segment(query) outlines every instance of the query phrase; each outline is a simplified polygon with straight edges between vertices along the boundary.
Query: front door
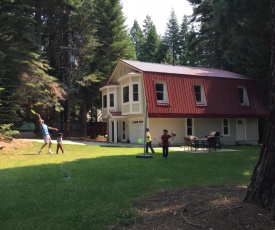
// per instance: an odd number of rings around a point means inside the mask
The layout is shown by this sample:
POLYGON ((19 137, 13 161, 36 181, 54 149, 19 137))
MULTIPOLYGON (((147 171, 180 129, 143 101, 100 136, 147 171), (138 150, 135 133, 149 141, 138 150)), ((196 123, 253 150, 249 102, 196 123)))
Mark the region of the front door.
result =
POLYGON ((236 133, 237 141, 244 140, 245 140, 245 120, 243 119, 237 119, 236 122, 236 133))

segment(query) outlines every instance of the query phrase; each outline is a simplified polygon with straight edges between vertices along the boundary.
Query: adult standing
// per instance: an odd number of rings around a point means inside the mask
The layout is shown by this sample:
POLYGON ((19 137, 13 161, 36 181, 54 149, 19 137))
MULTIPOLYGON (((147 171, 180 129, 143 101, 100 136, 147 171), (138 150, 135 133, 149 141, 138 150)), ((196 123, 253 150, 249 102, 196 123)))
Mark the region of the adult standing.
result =
POLYGON ((173 137, 172 136, 168 134, 168 130, 166 129, 163 130, 163 135, 161 137, 162 142, 163 156, 166 160, 167 159, 169 151, 169 138, 173 137))
POLYGON ((44 121, 39 114, 37 114, 39 121, 40 126, 42 133, 44 141, 44 143, 41 147, 39 151, 38 149, 38 154, 41 154, 43 148, 47 145, 48 145, 48 152, 49 154, 53 154, 51 150, 51 147, 52 143, 51 138, 49 132, 49 130, 59 131, 58 130, 57 128, 50 127, 45 124, 44 125, 44 121))
POLYGON ((148 153, 148 149, 150 148, 151 152, 154 153, 155 153, 155 152, 152 146, 152 141, 151 136, 149 132, 149 128, 146 128, 146 153, 148 153))

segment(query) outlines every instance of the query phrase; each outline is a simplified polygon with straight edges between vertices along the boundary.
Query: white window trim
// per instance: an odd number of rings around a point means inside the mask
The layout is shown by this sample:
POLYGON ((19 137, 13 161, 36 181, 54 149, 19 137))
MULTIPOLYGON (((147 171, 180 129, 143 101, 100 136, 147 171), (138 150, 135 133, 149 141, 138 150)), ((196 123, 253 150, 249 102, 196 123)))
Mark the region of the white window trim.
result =
POLYGON ((123 105, 125 105, 135 103, 140 103, 141 99, 141 89, 140 84, 141 86, 140 82, 132 82, 134 83, 130 83, 126 85, 124 85, 122 86, 121 95, 121 99, 122 99, 121 101, 123 105), (124 98, 123 91, 124 87, 129 87, 129 100, 128 102, 124 102, 123 100, 124 98), (134 101, 133 94, 133 85, 136 84, 138 85, 138 101, 134 101))
POLYGON ((222 125, 222 135, 225 136, 230 136, 230 119, 228 118, 223 118, 221 119, 222 125), (228 134, 226 134, 224 133, 224 129, 225 125, 224 127, 224 121, 223 123, 224 119, 227 119, 228 121, 228 134))
POLYGON ((196 94, 195 97, 196 105, 201 106, 206 106, 207 104, 205 93, 204 87, 203 84, 194 84, 193 87, 194 94, 195 94, 195 90, 194 88, 195 86, 199 86, 200 88, 201 97, 201 101, 199 102, 196 101, 196 94))
POLYGON ((109 96, 107 100, 107 102, 108 102, 109 99, 109 103, 106 104, 110 105, 109 106, 109 108, 114 108, 115 107, 115 93, 111 92, 113 93, 110 93, 107 95, 109 96), (111 97, 110 99, 111 94, 113 94, 113 104, 114 104, 112 107, 111 104, 111 97))
POLYGON ((131 91, 132 95, 132 102, 134 103, 138 103, 140 100, 140 84, 137 82, 135 82, 131 84, 131 88, 132 92, 131 91), (138 89, 138 91, 136 92, 138 96, 138 100, 136 101, 134 101, 134 85, 137 85, 138 89))
MULTIPOLYGON (((167 85, 165 81, 156 81, 155 84, 156 87, 156 84, 162 84, 163 86, 163 100, 157 100, 157 103, 160 104, 169 104, 169 100, 168 96, 167 85)), ((157 98, 157 92, 155 87, 156 95, 157 98)))
POLYGON ((122 102, 125 106, 125 104, 129 104, 131 101, 131 88, 129 84, 125 85, 123 85, 122 88, 121 92, 122 90, 122 102), (126 102, 124 102, 124 88, 125 88, 128 87, 128 101, 126 102))

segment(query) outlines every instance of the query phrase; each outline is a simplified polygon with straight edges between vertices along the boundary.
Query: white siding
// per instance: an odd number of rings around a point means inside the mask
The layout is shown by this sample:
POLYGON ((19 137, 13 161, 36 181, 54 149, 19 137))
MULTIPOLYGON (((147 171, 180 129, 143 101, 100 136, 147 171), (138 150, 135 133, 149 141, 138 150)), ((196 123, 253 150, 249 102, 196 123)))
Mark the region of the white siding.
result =
POLYGON ((161 137, 163 133, 163 130, 166 129, 168 130, 168 134, 171 134, 172 132, 176 132, 176 137, 174 137, 170 139, 174 144, 175 145, 179 145, 183 144, 183 140, 185 127, 185 119, 183 118, 149 118, 148 120, 147 127, 150 129, 150 133, 152 137, 152 143, 154 146, 158 146, 158 145, 161 141, 161 137))
POLYGON ((259 137, 258 124, 258 120, 256 119, 252 119, 252 118, 250 119, 246 119, 246 125, 247 129, 246 132, 247 138, 247 142, 250 144, 257 145, 258 143, 259 137))

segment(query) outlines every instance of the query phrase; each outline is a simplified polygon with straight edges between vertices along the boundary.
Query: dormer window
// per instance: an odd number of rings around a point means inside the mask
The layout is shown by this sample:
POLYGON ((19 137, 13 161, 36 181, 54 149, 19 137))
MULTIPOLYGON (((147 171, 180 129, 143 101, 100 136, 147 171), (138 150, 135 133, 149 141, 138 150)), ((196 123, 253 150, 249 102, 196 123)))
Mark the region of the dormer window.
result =
POLYGON ((103 108, 107 108, 107 95, 103 95, 103 108))
POLYGON ((156 91, 157 103, 162 104, 167 104, 168 102, 168 96, 166 82, 157 82, 155 85, 156 91))
POLYGON ((139 91, 138 87, 138 84, 133 84, 133 101, 139 101, 139 94, 138 89, 139 91))
POLYGON ((114 95, 112 92, 109 96, 109 99, 110 107, 114 107, 114 95))
POLYGON ((204 90, 203 85, 194 85, 194 92, 197 106, 198 105, 206 105, 206 99, 204 90))
POLYGON ((246 88, 242 86, 238 86, 238 91, 240 102, 242 106, 250 106, 247 92, 246 88))
POLYGON ((129 86, 125 86, 127 87, 123 87, 123 103, 129 102, 129 86))

